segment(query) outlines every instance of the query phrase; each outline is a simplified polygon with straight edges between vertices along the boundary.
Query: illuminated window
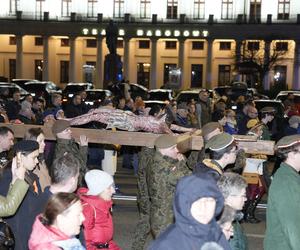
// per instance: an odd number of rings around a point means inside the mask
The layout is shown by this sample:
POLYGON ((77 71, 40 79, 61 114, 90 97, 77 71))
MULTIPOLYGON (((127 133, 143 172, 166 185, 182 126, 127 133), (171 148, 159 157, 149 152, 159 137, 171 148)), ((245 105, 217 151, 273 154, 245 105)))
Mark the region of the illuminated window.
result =
POLYGON ((36 10, 35 15, 36 13, 36 19, 42 19, 43 17, 43 7, 45 0, 36 0, 36 10))
POLYGON ((163 68, 164 74, 164 84, 168 83, 170 78, 170 72, 171 70, 176 68, 177 66, 177 64, 164 64, 164 70, 163 68))
POLYGON ((122 48, 124 47, 123 40, 117 40, 117 48, 121 49, 122 48))
POLYGON ((98 1, 99 0, 88 0, 88 4, 87 8, 88 6, 87 11, 88 11, 87 16, 90 17, 95 17, 97 13, 96 13, 95 9, 97 8, 95 8, 98 1))
POLYGON ((71 6, 72 0, 62 0, 61 12, 61 16, 64 17, 69 17, 70 15, 71 6))
POLYGON ((118 18, 120 18, 124 16, 124 0, 114 0, 114 8, 113 17, 118 18))
POLYGON ((150 18, 151 2, 150 0, 140 0, 140 17, 143 18, 150 18))
POLYGON ((43 61, 41 60, 35 60, 35 79, 40 80, 38 81, 42 81, 43 75, 43 61))
POLYGON ((16 15, 16 13, 19 9, 19 4, 20 4, 19 2, 21 1, 17 0, 10 0, 9 13, 11 15, 16 15))
POLYGON ((222 0, 222 8, 221 19, 232 19, 233 17, 233 0, 222 0))
POLYGON ((176 0, 167 0, 167 19, 177 19, 178 5, 178 1, 176 0))
POLYGON ((251 0, 250 3, 250 22, 255 23, 260 23, 261 19, 261 0, 251 0))
POLYGON ((219 83, 219 86, 227 85, 230 84, 230 75, 231 69, 230 65, 219 65, 219 75, 218 79, 219 83))
POLYGON ((290 5, 290 0, 279 0, 278 3, 278 19, 281 20, 287 20, 289 19, 290 5))
POLYGON ((14 36, 10 36, 9 39, 9 45, 16 45, 16 37, 14 36))
POLYGON ((194 0, 194 19, 204 19, 205 15, 205 0, 194 0))

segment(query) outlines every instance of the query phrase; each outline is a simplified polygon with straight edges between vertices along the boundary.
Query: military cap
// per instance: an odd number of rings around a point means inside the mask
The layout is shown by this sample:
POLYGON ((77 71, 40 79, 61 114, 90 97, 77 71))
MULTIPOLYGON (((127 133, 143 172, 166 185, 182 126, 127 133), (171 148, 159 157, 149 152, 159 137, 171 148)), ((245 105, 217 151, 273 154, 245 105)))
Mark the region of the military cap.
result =
POLYGON ((169 148, 177 144, 177 140, 175 136, 170 135, 166 134, 167 135, 162 135, 157 138, 154 143, 154 145, 155 147, 160 149, 169 148))
POLYGON ((32 152, 39 149, 39 143, 37 141, 29 140, 24 140, 17 142, 14 146, 13 148, 15 152, 32 152))
POLYGON ((294 115, 295 116, 291 116, 288 122, 289 122, 289 125, 294 125, 292 124, 298 123, 299 125, 300 121, 300 116, 294 115))
POLYGON ((299 143, 300 143, 300 136, 299 134, 295 134, 295 135, 286 136, 282 138, 277 142, 275 146, 275 150, 283 148, 287 148, 299 143))
POLYGON ((274 107, 273 107, 268 106, 263 108, 258 112, 263 113, 275 113, 276 111, 274 107))
POLYGON ((217 135, 216 135, 211 138, 207 143, 205 146, 206 149, 209 149, 213 151, 218 151, 222 150, 231 145, 234 141, 234 137, 231 135, 227 133, 222 133, 217 135))
POLYGON ((70 127, 70 122, 66 120, 56 120, 53 125, 52 128, 52 132, 55 136, 58 132, 59 133, 70 127))
POLYGON ((202 127, 201 132, 202 130, 202 136, 205 137, 210 133, 219 128, 221 130, 222 130, 221 125, 217 122, 210 122, 206 124, 202 127))

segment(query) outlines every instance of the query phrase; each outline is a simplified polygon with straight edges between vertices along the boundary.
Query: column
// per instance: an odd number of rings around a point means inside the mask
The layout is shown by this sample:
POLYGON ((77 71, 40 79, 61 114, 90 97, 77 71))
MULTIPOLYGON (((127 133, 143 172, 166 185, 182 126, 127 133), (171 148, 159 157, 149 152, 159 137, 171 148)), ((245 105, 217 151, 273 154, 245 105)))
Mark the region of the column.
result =
MULTIPOLYGON (((270 50, 271 42, 273 41, 269 40, 265 40, 265 44, 264 57, 264 63, 265 65, 269 63, 268 62, 270 55, 270 50)), ((269 90, 270 88, 270 73, 271 72, 267 71, 264 77, 263 82, 263 86, 264 90, 269 90)))
POLYGON ((150 83, 150 89, 154 89, 157 88, 157 83, 156 85, 157 77, 157 43, 158 39, 156 38, 151 38, 151 60, 150 83))
POLYGON ((70 49, 70 55, 69 72, 69 82, 76 82, 76 53, 75 49, 76 43, 76 37, 71 36, 69 37, 70 49))
MULTIPOLYGON (((236 44, 235 53, 236 61, 237 63, 241 62, 241 54, 242 40, 236 40, 236 44)), ((237 75, 236 75, 234 80, 237 81, 242 81, 242 76, 237 70, 237 75)))
POLYGON ((24 78, 23 73, 23 36, 21 35, 16 35, 16 78, 24 78))
POLYGON ((103 88, 103 78, 104 74, 103 55, 103 49, 102 45, 103 41, 103 36, 99 35, 97 37, 97 42, 96 67, 96 82, 95 84, 96 88, 103 88))
POLYGON ((43 74, 42 72, 43 81, 49 81, 49 38, 48 36, 44 36, 43 39, 43 74))
POLYGON ((124 49, 123 66, 123 77, 125 80, 129 80, 130 72, 130 38, 126 37, 125 39, 124 37, 124 49))
POLYGON ((183 88, 184 86, 185 69, 184 67, 185 47, 184 49, 185 43, 185 39, 178 39, 179 43, 178 60, 178 66, 181 70, 180 83, 180 88, 183 88))
POLYGON ((300 88, 300 41, 295 41, 295 45, 294 60, 293 80, 293 82, 292 89, 297 90, 299 90, 300 88))
POLYGON ((206 83, 205 87, 210 89, 212 86, 212 52, 213 40, 211 39, 207 39, 207 53, 206 70, 206 83))

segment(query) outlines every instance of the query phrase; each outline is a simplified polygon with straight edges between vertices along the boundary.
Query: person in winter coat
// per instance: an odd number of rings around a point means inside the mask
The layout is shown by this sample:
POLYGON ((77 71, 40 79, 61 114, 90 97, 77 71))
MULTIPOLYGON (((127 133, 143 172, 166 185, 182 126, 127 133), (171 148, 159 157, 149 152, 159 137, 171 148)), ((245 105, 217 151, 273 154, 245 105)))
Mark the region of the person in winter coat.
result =
POLYGON ((62 249, 67 250, 86 250, 75 236, 79 234, 81 225, 84 219, 82 211, 82 206, 78 196, 72 193, 57 193, 50 198, 43 213, 37 216, 34 223, 28 244, 29 250, 58 250, 62 249))
POLYGON ((266 217, 267 217, 266 224, 266 235, 264 241, 264 250, 294 250, 299 249, 300 241, 300 226, 299 228, 300 220, 300 198, 298 190, 300 189, 300 177, 299 175, 300 167, 299 163, 300 159, 300 135, 293 135, 284 137, 277 142, 275 149, 277 156, 283 160, 279 168, 276 172, 271 183, 268 194, 268 203, 266 217))
POLYGON ((40 128, 30 128, 26 133, 24 139, 27 140, 33 140, 38 142, 39 144, 39 158, 38 156, 39 163, 33 172, 39 177, 39 181, 41 186, 42 192, 44 192, 45 188, 51 184, 51 180, 49 174, 48 169, 46 165, 44 157, 45 141, 45 137, 42 129, 40 128))
POLYGON ((16 164, 17 168, 24 168, 25 174, 25 180, 29 186, 29 190, 26 194, 22 202, 14 216, 6 219, 12 230, 14 234, 15 238, 15 250, 24 249, 24 245, 26 245, 30 236, 31 228, 35 218, 35 212, 40 200, 41 189, 39 183, 39 179, 32 171, 36 166, 38 162, 37 158, 39 154, 38 150, 40 145, 35 141, 24 140, 20 141, 14 145, 15 156, 12 161, 11 168, 7 167, 4 171, 0 183, 0 195, 6 195, 10 187, 10 183, 12 182, 13 178, 12 170, 16 164))
POLYGON ((215 217, 221 213, 224 203, 224 199, 217 186, 215 179, 210 174, 204 174, 199 176, 192 175, 181 178, 177 184, 175 196, 173 203, 173 207, 175 218, 175 223, 171 225, 150 245, 149 250, 185 250, 200 249, 207 242, 214 242, 220 245, 225 250, 229 250, 230 248, 229 244, 216 221, 215 217))
POLYGON ((239 174, 233 173, 228 172, 223 174, 219 179, 217 184, 225 199, 225 204, 231 207, 237 211, 235 219, 233 223, 232 222, 233 228, 233 237, 231 237, 229 242, 231 246, 232 250, 247 250, 248 248, 247 239, 241 228, 239 221, 243 218, 243 214, 241 212, 243 208, 244 204, 247 199, 246 194, 247 183, 245 179, 239 174))
POLYGON ((112 250, 118 250, 122 249, 113 241, 113 222, 111 213, 112 205, 112 196, 115 192, 114 186, 114 182, 112 176, 107 173, 103 171, 94 169, 87 172, 85 176, 85 180, 88 188, 80 188, 78 191, 83 207, 83 213, 85 217, 84 226, 84 234, 86 242, 87 250, 91 250, 100 249, 104 248, 112 250))
POLYGON ((81 185, 82 180, 87 170, 87 159, 88 141, 87 137, 84 135, 80 135, 79 145, 77 144, 72 136, 72 132, 70 128, 70 122, 66 120, 56 120, 52 127, 52 131, 53 135, 57 137, 57 142, 55 148, 54 157, 53 161, 59 158, 60 158, 67 152, 71 154, 79 160, 81 164, 79 179, 79 185, 81 185))

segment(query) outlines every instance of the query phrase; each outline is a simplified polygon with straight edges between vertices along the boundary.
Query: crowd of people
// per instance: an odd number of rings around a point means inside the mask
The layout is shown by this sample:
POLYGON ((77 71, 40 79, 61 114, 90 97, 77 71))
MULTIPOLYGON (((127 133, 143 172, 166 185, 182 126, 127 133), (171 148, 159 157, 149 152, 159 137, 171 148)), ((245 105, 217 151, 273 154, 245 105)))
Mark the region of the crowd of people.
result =
MULTIPOLYGON (((243 232, 241 223, 260 223, 254 212, 263 195, 268 191, 267 227, 264 245, 266 249, 297 249, 299 241, 298 216, 299 201, 296 190, 299 186, 300 135, 296 126, 290 126, 295 122, 300 122, 290 97, 285 104, 287 112, 290 117, 284 134, 278 139, 275 147, 276 157, 271 157, 261 154, 246 154, 240 147, 233 135, 249 135, 261 140, 275 139, 274 132, 271 128, 277 111, 270 106, 257 111, 253 100, 246 100, 240 97, 236 100, 236 110, 231 109, 233 101, 224 96, 216 103, 211 102, 207 89, 199 91, 199 101, 191 100, 187 103, 177 103, 173 100, 164 107, 156 105, 150 109, 146 108, 142 98, 138 97, 134 100, 126 95, 103 100, 100 107, 130 111, 136 115, 159 117, 166 116, 167 125, 174 124, 191 134, 199 128, 205 144, 202 150, 182 153, 178 150, 176 137, 171 134, 160 135, 154 142, 154 147, 122 147, 123 167, 133 168, 138 180, 138 197, 139 219, 133 237, 132 250, 143 250, 149 237, 153 237, 148 248, 152 250, 167 249, 248 249, 247 238, 243 232)), ((14 236, 4 235, 11 240, 0 241, 6 249, 63 249, 70 250, 121 249, 113 239, 112 198, 117 189, 114 183, 115 162, 109 160, 101 169, 101 160, 106 157, 108 152, 120 150, 117 145, 105 145, 101 152, 90 145, 86 136, 82 134, 77 142, 73 138, 70 121, 63 118, 72 118, 86 113, 92 108, 84 103, 85 91, 74 95, 70 103, 62 107, 62 97, 58 94, 53 94, 50 106, 42 99, 27 96, 20 103, 20 92, 15 92, 12 100, 1 99, 1 112, 2 122, 37 124, 52 123, 52 132, 56 139, 56 142, 46 141, 42 128, 31 128, 26 131, 22 140, 16 140, 13 130, 5 126, 0 127, 0 163, 1 167, 0 192, 0 213, 4 224, 10 228, 14 236), (98 154, 103 154, 99 161, 98 154)), ((103 128, 103 124, 92 124, 85 125, 91 128, 103 128)))

